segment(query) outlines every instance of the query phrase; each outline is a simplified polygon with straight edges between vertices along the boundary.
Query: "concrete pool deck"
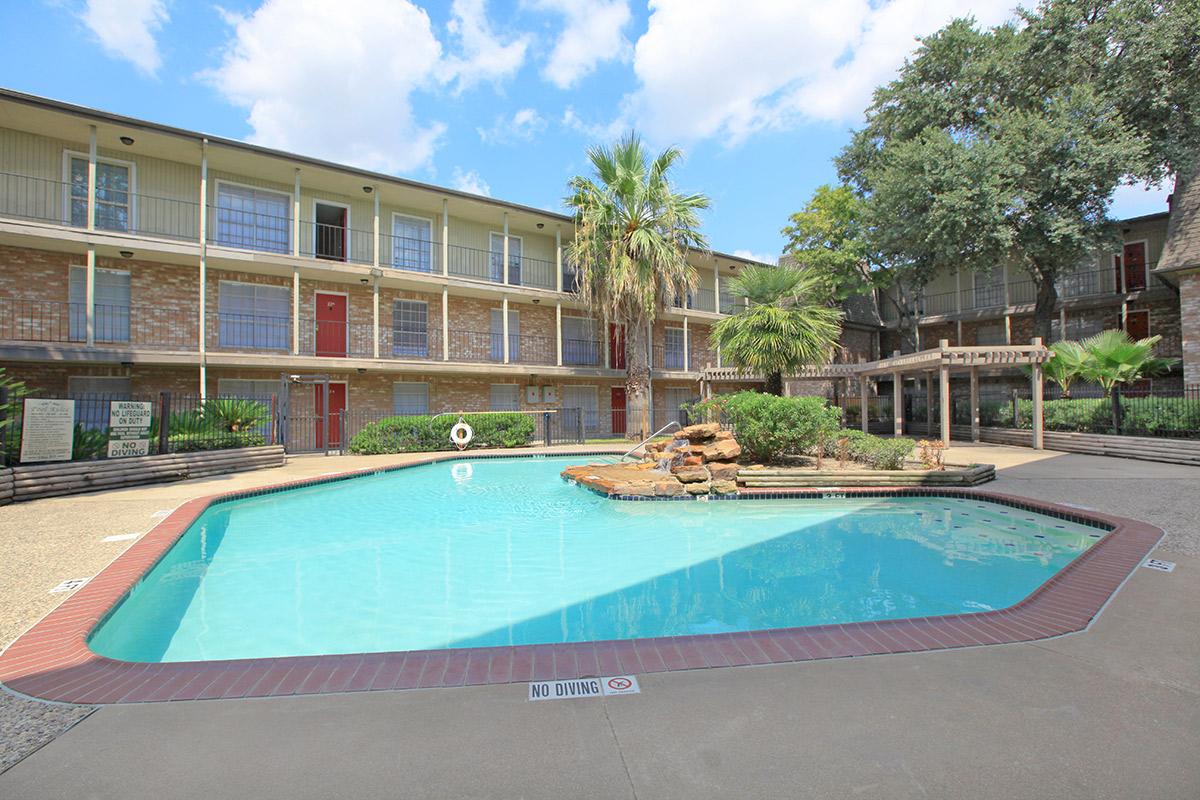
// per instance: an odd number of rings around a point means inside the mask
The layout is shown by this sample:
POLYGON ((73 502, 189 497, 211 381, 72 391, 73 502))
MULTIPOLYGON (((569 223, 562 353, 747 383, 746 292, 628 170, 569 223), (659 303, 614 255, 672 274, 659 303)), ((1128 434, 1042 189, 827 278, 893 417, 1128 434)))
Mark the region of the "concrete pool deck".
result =
MULTIPOLYGON (((1081 505, 1145 520, 1168 531, 1155 556, 1179 562, 1171 575, 1139 568, 1088 632, 1046 641, 934 653, 644 675, 641 695, 528 704, 524 685, 103 707, 0 777, 0 796, 29 797, 233 796, 578 797, 839 797, 1194 797, 1200 794, 1200 624, 1200 581, 1196 580, 1200 469, 1014 448, 957 446, 955 459, 996 463, 1000 470, 995 491, 1081 505)), ((157 520, 150 515, 194 496, 369 466, 366 459, 302 458, 279 470, 0 507, 0 641, 7 642, 63 597, 47 591, 62 579, 93 574, 131 541, 101 542, 104 537, 148 530, 157 520)))

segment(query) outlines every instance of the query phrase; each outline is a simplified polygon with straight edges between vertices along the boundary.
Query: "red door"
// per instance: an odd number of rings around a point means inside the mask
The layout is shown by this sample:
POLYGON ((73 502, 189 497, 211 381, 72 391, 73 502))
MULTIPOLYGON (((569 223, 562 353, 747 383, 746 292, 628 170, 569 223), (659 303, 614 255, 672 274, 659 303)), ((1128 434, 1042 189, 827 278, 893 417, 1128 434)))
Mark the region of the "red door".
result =
POLYGON ((316 293, 315 297, 316 313, 316 344, 315 355, 329 357, 345 357, 347 353, 347 296, 338 294, 316 293))
POLYGON ((1127 335, 1136 340, 1148 338, 1150 334, 1149 325, 1149 310, 1139 310, 1137 311, 1128 311, 1126 316, 1125 329, 1127 335))
MULTIPOLYGON (((626 358, 624 327, 610 322, 608 339, 610 368, 621 370, 626 368, 625 358, 626 358)), ((622 398, 622 409, 625 402, 622 398)), ((622 388, 622 397, 624 391, 622 388)))
MULTIPOLYGON (((328 421, 330 448, 337 448, 341 446, 342 414, 346 407, 346 383, 332 383, 328 384, 329 392, 329 405, 330 411, 328 421)), ((317 383, 314 387, 315 393, 316 423, 316 449, 324 449, 324 386, 317 383)))
POLYGON ((1146 289, 1146 250, 1144 242, 1138 242, 1123 245, 1123 260, 1126 284, 1127 291, 1146 289))
POLYGON ((626 431, 626 389, 623 387, 612 387, 611 392, 611 429, 613 434, 624 434, 626 431))

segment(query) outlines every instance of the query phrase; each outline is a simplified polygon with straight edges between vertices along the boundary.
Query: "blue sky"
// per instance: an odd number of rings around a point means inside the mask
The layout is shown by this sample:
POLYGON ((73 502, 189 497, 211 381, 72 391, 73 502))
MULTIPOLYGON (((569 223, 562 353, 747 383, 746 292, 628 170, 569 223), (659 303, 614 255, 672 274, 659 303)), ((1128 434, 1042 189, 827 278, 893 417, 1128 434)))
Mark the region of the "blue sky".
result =
MULTIPOLYGON (((683 190, 706 192, 714 202, 704 224, 713 248, 773 260, 784 244, 779 230, 819 184, 836 179, 831 161, 863 114, 872 88, 892 77, 919 35, 931 32, 954 16, 971 15, 986 25, 1008 18, 1011 0, 786 0, 453 0, 224 0, 220 4, 172 0, 9 0, 1 13, 0 86, 228 137, 237 138, 559 211, 568 177, 586 170, 585 148, 636 128, 656 148, 675 143, 687 154, 676 180, 683 190)), ((1112 214, 1130 216, 1165 210, 1165 189, 1118 191, 1112 214)))

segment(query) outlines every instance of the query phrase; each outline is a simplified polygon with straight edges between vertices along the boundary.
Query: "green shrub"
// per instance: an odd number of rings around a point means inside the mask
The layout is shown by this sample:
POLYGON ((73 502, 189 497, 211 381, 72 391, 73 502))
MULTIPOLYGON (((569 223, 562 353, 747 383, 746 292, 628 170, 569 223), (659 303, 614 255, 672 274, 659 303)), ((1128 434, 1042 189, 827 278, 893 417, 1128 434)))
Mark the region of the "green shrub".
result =
POLYGON ((807 453, 818 447, 825 448, 841 427, 841 409, 829 406, 823 398, 811 397, 782 397, 755 392, 743 392, 711 399, 695 405, 693 410, 699 419, 716 410, 733 429, 738 442, 750 458, 767 463, 777 462, 782 455, 807 453))
POLYGON ((200 416, 204 423, 216 429, 228 431, 243 431, 254 430, 270 420, 271 414, 270 409, 266 404, 253 400, 234 398, 215 398, 204 401, 200 416))
POLYGON ((859 432, 860 436, 850 443, 850 455, 856 461, 861 462, 874 469, 887 470, 898 470, 903 468, 906 459, 912 451, 914 446, 913 440, 901 437, 887 438, 870 435, 864 435, 859 432))
POLYGON ((72 452, 72 460, 86 460, 100 457, 107 453, 108 437, 108 429, 94 429, 84 428, 81 424, 76 423, 74 432, 72 452))
MULTIPOLYGON (((386 418, 366 425, 350 440, 349 450, 357 454, 382 454, 456 449, 449 439, 450 431, 458 421, 458 416, 444 415, 436 418, 429 416, 407 416, 386 418)), ((464 420, 473 428, 474 436, 468 448, 509 448, 531 444, 538 428, 532 415, 516 413, 494 414, 464 415, 464 420)))
POLYGON ((265 444, 265 436, 255 431, 225 431, 204 430, 170 434, 168 441, 169 452, 181 453, 260 446, 265 444))
MULTIPOLYGON (((1129 435, 1144 434, 1152 435, 1181 434, 1200 431, 1200 402, 1183 398, 1151 397, 1121 398, 1122 420, 1122 433, 1129 435)), ((1044 430, 1092 433, 1113 433, 1111 398, 1066 398, 1044 401, 1044 430)), ((1017 419, 1014 425, 1011 401, 981 405, 981 424, 1009 428, 1032 429, 1033 404, 1031 400, 1021 399, 1017 403, 1017 419)))
POLYGON ((838 432, 826 440, 823 453, 827 457, 836 457, 838 453, 838 441, 843 438, 848 439, 851 449, 855 443, 871 436, 870 434, 865 433, 859 429, 849 428, 838 431, 838 432))

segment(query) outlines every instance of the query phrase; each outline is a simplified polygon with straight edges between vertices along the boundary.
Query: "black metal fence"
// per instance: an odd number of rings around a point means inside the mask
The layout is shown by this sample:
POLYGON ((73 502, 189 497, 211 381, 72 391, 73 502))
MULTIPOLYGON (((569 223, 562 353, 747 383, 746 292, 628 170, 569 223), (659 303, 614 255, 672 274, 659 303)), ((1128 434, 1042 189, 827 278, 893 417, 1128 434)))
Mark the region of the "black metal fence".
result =
MULTIPOLYGON (((1098 387, 1084 386, 1072 389, 1071 397, 1062 397, 1056 387, 1048 388, 1043 406, 1043 430, 1173 438, 1200 438, 1200 384, 1173 390, 1157 388, 1151 391, 1133 388, 1115 389, 1107 398, 1098 387)), ((981 392, 980 405, 981 424, 985 426, 1020 429, 1032 429, 1033 406, 1029 389, 1011 389, 1006 391, 981 392)))
MULTIPOLYGON (((151 407, 148 454, 193 452, 258 446, 277 443, 275 411, 277 406, 275 395, 256 397, 202 397, 164 392, 155 395, 136 395, 82 394, 65 397, 36 395, 34 399, 64 399, 74 401, 74 419, 72 461, 108 458, 111 408, 114 401, 147 402, 151 407)), ((0 399, 0 412, 6 420, 0 427, 0 464, 11 466, 20 463, 23 420, 23 404, 20 399, 0 399)))

